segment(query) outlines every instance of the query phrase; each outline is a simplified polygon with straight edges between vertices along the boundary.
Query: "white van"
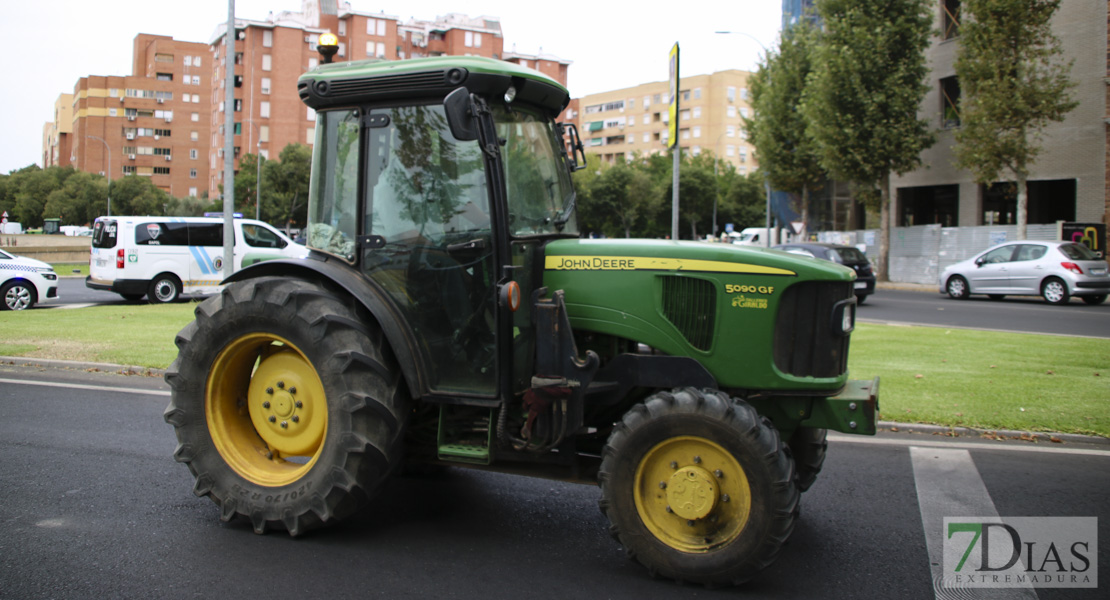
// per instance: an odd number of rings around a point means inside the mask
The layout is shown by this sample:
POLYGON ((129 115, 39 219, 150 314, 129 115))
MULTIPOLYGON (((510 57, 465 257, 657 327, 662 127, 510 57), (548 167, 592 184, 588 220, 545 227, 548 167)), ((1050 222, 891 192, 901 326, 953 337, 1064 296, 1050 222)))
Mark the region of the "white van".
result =
MULTIPOLYGON (((223 268, 223 219, 199 217, 100 217, 94 221, 90 262, 90 274, 86 279, 86 287, 115 292, 129 300, 137 300, 145 296, 153 303, 173 302, 182 294, 211 294, 219 291, 221 281, 228 275, 223 268)), ((308 254, 307 248, 295 243, 275 228, 261 221, 235 218, 234 223, 235 244, 234 249, 235 271, 258 262, 278 258, 301 258, 308 254)))

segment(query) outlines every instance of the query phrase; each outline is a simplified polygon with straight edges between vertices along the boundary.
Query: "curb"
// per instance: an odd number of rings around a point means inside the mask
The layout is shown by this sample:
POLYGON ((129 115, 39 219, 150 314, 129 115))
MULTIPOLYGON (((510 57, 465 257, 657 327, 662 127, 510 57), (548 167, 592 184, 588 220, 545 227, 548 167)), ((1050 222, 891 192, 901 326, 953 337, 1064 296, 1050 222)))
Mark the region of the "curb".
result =
POLYGON ((1019 440, 1037 442, 1043 441, 1057 443, 1053 439, 1063 442, 1093 444, 1110 446, 1110 438, 1079 434, 1052 432, 1041 432, 995 429, 978 429, 967 427, 952 427, 928 424, 906 423, 887 421, 878 421, 878 430, 899 433, 919 433, 952 437, 969 437, 994 439, 1019 440))
MULTIPOLYGON (((1051 432, 1037 432, 1010 430, 983 430, 966 427, 949 427, 939 425, 880 421, 876 424, 879 430, 895 433, 916 433, 954 437, 966 437, 1023 440, 1034 442, 1045 441, 1052 442, 1053 438, 1062 442, 1094 444, 1110 446, 1110 438, 1078 434, 1051 432)), ((0 365, 37 366, 81 370, 92 372, 109 372, 124 375, 153 376, 162 377, 165 373, 165 369, 79 361, 0 356, 0 365)))
POLYGON ((92 362, 18 357, 0 356, 0 365, 36 366, 80 370, 90 372, 97 372, 114 373, 125 375, 156 376, 161 377, 166 373, 164 369, 104 363, 96 363, 92 362))

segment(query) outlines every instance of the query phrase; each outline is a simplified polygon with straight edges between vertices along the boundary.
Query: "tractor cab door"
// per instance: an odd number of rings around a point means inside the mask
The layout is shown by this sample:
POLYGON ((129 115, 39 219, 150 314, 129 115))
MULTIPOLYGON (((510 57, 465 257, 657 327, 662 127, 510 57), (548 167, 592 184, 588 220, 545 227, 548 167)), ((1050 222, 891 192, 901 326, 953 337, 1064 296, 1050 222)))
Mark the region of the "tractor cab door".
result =
POLYGON ((493 397, 498 393, 495 251, 486 168, 478 141, 458 141, 449 129, 442 104, 371 109, 362 116, 365 129, 365 184, 360 269, 393 296, 416 339, 433 394, 493 397))

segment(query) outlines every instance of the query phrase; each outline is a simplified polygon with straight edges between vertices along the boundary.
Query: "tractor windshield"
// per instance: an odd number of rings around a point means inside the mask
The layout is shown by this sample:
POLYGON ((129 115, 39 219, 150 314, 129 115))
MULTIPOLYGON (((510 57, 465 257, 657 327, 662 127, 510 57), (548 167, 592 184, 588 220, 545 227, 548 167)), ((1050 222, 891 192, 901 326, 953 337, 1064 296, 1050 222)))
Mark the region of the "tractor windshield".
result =
POLYGON ((504 142, 502 149, 504 158, 510 231, 515 236, 529 236, 556 233, 577 233, 573 212, 574 208, 574 192, 569 172, 563 157, 561 141, 552 121, 526 108, 494 106, 493 110, 498 135, 504 142))

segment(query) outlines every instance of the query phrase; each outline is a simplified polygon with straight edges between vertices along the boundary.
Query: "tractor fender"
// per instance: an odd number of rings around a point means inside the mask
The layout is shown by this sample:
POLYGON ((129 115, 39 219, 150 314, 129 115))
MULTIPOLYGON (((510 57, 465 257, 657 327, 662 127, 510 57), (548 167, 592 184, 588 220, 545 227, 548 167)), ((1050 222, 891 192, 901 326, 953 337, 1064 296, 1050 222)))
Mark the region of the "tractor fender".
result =
POLYGON ((376 319, 393 351, 413 397, 420 397, 427 392, 427 380, 423 365, 418 358, 417 344, 405 324, 405 320, 385 291, 373 282, 345 263, 330 257, 320 258, 315 255, 302 259, 275 259, 257 263, 234 273, 223 281, 223 285, 259 277, 269 276, 295 278, 338 286, 348 293, 376 319))

